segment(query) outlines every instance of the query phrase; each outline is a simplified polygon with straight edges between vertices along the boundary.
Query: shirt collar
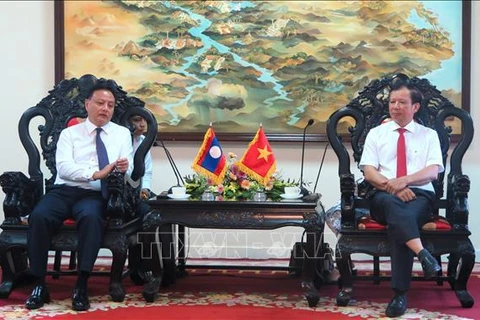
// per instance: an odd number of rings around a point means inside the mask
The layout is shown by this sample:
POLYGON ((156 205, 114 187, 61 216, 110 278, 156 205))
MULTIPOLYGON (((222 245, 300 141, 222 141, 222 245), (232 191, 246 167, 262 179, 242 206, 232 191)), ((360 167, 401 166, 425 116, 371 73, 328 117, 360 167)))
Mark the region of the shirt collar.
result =
MULTIPOLYGON (((404 128, 409 132, 415 132, 416 126, 416 122, 413 120, 405 126, 402 128, 404 128)), ((400 127, 396 122, 392 121, 390 122, 392 131, 395 131, 399 129, 400 127)))
POLYGON ((144 135, 134 135, 134 140, 138 142, 139 141, 143 141, 145 137, 144 135))
MULTIPOLYGON (((87 131, 87 132, 91 133, 95 131, 97 127, 96 125, 95 125, 87 118, 85 122, 84 121, 87 131)), ((101 127, 107 134, 110 132, 112 126, 111 125, 110 120, 108 123, 101 127)))

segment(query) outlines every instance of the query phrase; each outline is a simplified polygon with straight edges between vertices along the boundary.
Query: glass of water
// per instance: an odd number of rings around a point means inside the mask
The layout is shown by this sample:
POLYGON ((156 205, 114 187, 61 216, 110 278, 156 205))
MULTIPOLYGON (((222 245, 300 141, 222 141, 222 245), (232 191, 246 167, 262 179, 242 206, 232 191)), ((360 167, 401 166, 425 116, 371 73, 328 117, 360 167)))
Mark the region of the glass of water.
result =
POLYGON ((265 194, 264 190, 257 190, 253 195, 253 200, 256 201, 266 201, 267 197, 266 192, 265 194))
POLYGON ((201 200, 204 201, 214 201, 215 199, 215 197, 212 191, 210 190, 205 190, 201 197, 201 200))

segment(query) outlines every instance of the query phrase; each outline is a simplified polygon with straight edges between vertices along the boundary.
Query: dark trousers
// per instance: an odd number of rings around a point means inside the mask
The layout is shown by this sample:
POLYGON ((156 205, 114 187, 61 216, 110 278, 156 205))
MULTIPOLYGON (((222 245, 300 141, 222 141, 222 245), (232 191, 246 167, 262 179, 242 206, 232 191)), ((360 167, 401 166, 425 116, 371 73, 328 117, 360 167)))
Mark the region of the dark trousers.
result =
POLYGON ((392 276, 391 287, 398 290, 405 291, 409 289, 410 285, 414 254, 406 245, 407 241, 420 237, 419 229, 431 218, 435 193, 416 188, 411 189, 416 194, 417 198, 411 201, 405 203, 398 197, 383 191, 378 191, 372 196, 370 209, 372 218, 383 224, 387 224, 387 229, 391 251, 391 268, 392 276))
POLYGON ((75 219, 78 232, 78 271, 92 272, 93 267, 103 240, 105 228, 104 217, 106 206, 106 202, 103 198, 100 191, 95 191, 61 185, 55 185, 48 193, 44 195, 29 217, 28 244, 28 254, 30 262, 30 269, 32 274, 40 278, 45 278, 48 256, 48 252, 51 243, 52 237, 62 225, 64 220, 71 218, 75 219))

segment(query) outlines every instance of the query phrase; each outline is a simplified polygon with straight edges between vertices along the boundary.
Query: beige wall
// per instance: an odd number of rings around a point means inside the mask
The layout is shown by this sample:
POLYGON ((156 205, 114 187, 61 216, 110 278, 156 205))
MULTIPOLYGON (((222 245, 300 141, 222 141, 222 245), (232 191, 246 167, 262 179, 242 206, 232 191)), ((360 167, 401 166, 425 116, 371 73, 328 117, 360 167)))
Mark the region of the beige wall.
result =
MULTIPOLYGON (((36 104, 54 86, 54 26, 53 1, 35 1, 11 2, 0 1, 0 36, 2 47, 0 58, 0 69, 2 73, 0 80, 2 127, 2 154, 0 158, 0 172, 11 170, 27 171, 27 162, 26 155, 18 140, 17 126, 20 116, 25 109, 36 104)), ((473 152, 479 149, 479 140, 480 124, 478 119, 480 99, 480 65, 475 58, 480 56, 480 26, 476 17, 480 17, 480 3, 474 0, 472 16, 472 77, 471 86, 472 96, 471 111, 477 129, 473 143, 464 160, 463 170, 470 176, 472 183, 470 195, 470 220, 473 234, 472 239, 476 248, 480 249, 480 215, 476 213, 480 208, 480 197, 473 196, 479 194, 480 186, 480 152, 473 152)), ((235 239, 231 234, 223 232, 210 233, 205 230, 191 230, 191 243, 201 247, 205 243, 214 242, 221 246, 226 242, 228 246, 242 248, 246 246, 249 251, 239 250, 235 253, 252 258, 263 257, 269 245, 281 242, 287 247, 301 237, 301 229, 286 228, 270 233, 250 231, 235 239)), ((282 168, 284 177, 299 178, 301 143, 271 143, 277 157, 278 167, 282 168)), ((331 206, 339 196, 339 189, 336 163, 333 152, 329 149, 317 191, 323 194, 323 202, 326 207, 331 206)), ((154 148, 153 153, 155 178, 153 189, 158 192, 174 184, 175 180, 164 154, 160 148, 154 148)), ((183 175, 191 173, 190 165, 196 154, 199 143, 167 143, 183 175)), ((314 184, 324 147, 323 143, 307 143, 305 170, 305 177, 314 184)), ((223 150, 235 152, 240 155, 245 149, 246 143, 222 143, 223 150)), ((334 237, 327 231, 327 241, 334 243, 334 237)), ((0 203, 5 196, 0 192, 0 203)), ((191 256, 197 256, 196 252, 192 249, 191 256)), ((0 214, 0 220, 3 220, 3 210, 0 214)))

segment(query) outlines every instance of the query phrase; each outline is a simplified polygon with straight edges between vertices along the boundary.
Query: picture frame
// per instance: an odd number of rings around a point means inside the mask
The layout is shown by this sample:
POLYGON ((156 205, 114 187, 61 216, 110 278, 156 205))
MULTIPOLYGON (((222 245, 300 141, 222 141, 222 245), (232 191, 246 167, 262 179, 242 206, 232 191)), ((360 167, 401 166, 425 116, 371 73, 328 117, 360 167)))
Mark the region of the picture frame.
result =
MULTIPOLYGON (((96 76, 115 79, 126 91, 146 102, 146 107, 154 113, 159 124, 159 139, 180 141, 200 141, 211 123, 220 141, 250 141, 261 124, 270 141, 326 141, 326 122, 330 114, 350 101, 369 81, 398 72, 426 78, 436 85, 438 79, 446 79, 457 84, 455 88, 443 87, 438 88, 457 106, 470 112, 471 1, 435 2, 436 8, 430 8, 418 1, 408 1, 409 8, 396 7, 385 21, 380 17, 394 7, 377 8, 378 2, 349 2, 348 6, 342 1, 299 1, 183 1, 178 4, 171 1, 55 1, 55 81, 90 73, 96 76), (394 12, 411 9, 410 21, 403 20, 394 12), (442 24, 442 10, 448 12, 451 25, 442 24), (432 71, 426 75, 419 73, 419 69, 432 71), (454 65, 448 71, 445 66, 447 61, 454 65), (375 32, 377 41, 367 35, 375 32), (443 8, 442 2, 454 7, 443 8), (370 22, 376 19, 378 23, 374 27, 370 22), (315 124, 306 127, 311 118, 315 124), (202 26, 206 22, 212 23, 208 27, 202 26)), ((387 7, 397 2, 386 2, 387 7)))

